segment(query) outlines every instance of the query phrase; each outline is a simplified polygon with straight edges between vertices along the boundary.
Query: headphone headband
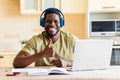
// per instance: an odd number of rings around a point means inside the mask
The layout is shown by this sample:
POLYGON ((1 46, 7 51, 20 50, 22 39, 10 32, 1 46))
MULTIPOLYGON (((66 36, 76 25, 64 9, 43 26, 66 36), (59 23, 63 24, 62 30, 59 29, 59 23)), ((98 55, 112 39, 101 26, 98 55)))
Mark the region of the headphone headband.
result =
POLYGON ((44 27, 45 20, 44 22, 44 20, 46 19, 42 18, 43 14, 47 13, 45 12, 49 12, 53 11, 54 14, 55 10, 57 12, 61 15, 62 15, 63 18, 62 19, 60 15, 60 27, 63 27, 65 22, 64 21, 64 15, 63 14, 59 9, 55 8, 49 8, 45 10, 44 10, 41 15, 40 18, 40 26, 44 27))

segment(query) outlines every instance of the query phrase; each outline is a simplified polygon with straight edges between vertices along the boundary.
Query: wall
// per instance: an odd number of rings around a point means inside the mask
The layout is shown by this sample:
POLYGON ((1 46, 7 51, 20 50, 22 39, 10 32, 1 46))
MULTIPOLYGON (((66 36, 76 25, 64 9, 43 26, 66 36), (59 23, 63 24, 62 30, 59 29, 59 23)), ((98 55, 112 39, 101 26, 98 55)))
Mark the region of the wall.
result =
POLYGON ((80 38, 85 38, 86 35, 85 30, 85 14, 65 14, 65 19, 66 23, 64 28, 62 29, 65 31, 73 33, 79 37, 80 38))
MULTIPOLYGON (((19 41, 24 39, 28 39, 34 35, 42 32, 43 30, 43 28, 39 26, 39 15, 21 15, 20 12, 20 1, 18 0, 0 0, 0 51, 19 51, 21 48, 20 42, 19 41)), ((85 38, 85 14, 65 14, 65 27, 62 28, 62 30, 74 33, 76 35, 80 38, 85 38)))

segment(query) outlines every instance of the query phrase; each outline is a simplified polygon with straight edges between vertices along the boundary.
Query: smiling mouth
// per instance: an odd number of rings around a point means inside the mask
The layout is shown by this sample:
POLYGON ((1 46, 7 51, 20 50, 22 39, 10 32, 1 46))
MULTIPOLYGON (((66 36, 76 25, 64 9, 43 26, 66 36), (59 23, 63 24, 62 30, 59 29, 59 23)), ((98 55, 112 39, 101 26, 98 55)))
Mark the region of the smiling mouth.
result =
POLYGON ((58 28, 52 27, 51 29, 51 27, 47 29, 46 32, 49 37, 53 37, 59 32, 58 28))
POLYGON ((57 28, 49 28, 50 31, 56 31, 57 28))

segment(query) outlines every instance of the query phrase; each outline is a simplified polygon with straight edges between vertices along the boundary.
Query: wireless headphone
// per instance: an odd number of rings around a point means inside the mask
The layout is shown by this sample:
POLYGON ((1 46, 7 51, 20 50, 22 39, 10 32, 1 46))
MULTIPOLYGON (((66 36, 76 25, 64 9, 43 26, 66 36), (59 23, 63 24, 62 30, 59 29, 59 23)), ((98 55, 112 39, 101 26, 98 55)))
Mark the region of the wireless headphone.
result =
POLYGON ((60 17, 60 27, 63 27, 65 23, 64 18, 64 17, 63 13, 59 10, 55 8, 49 8, 45 10, 44 10, 41 15, 40 18, 40 26, 44 27, 45 21, 45 20, 46 19, 42 18, 43 14, 47 13, 45 12, 53 11, 53 14, 55 10, 57 12, 61 15, 62 15, 63 18, 60 17))

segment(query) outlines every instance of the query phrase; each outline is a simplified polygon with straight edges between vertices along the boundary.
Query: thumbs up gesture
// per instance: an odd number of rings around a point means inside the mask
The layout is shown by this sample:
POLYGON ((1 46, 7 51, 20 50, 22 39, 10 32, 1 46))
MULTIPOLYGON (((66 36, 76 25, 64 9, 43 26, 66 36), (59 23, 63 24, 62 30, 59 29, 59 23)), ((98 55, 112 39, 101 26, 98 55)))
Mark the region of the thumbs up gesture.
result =
POLYGON ((49 39, 49 42, 47 46, 45 47, 52 47, 53 44, 52 39, 49 39))
POLYGON ((52 39, 49 39, 49 42, 45 49, 43 50, 44 56, 45 57, 53 57, 55 54, 55 49, 52 47, 53 43, 52 39))

